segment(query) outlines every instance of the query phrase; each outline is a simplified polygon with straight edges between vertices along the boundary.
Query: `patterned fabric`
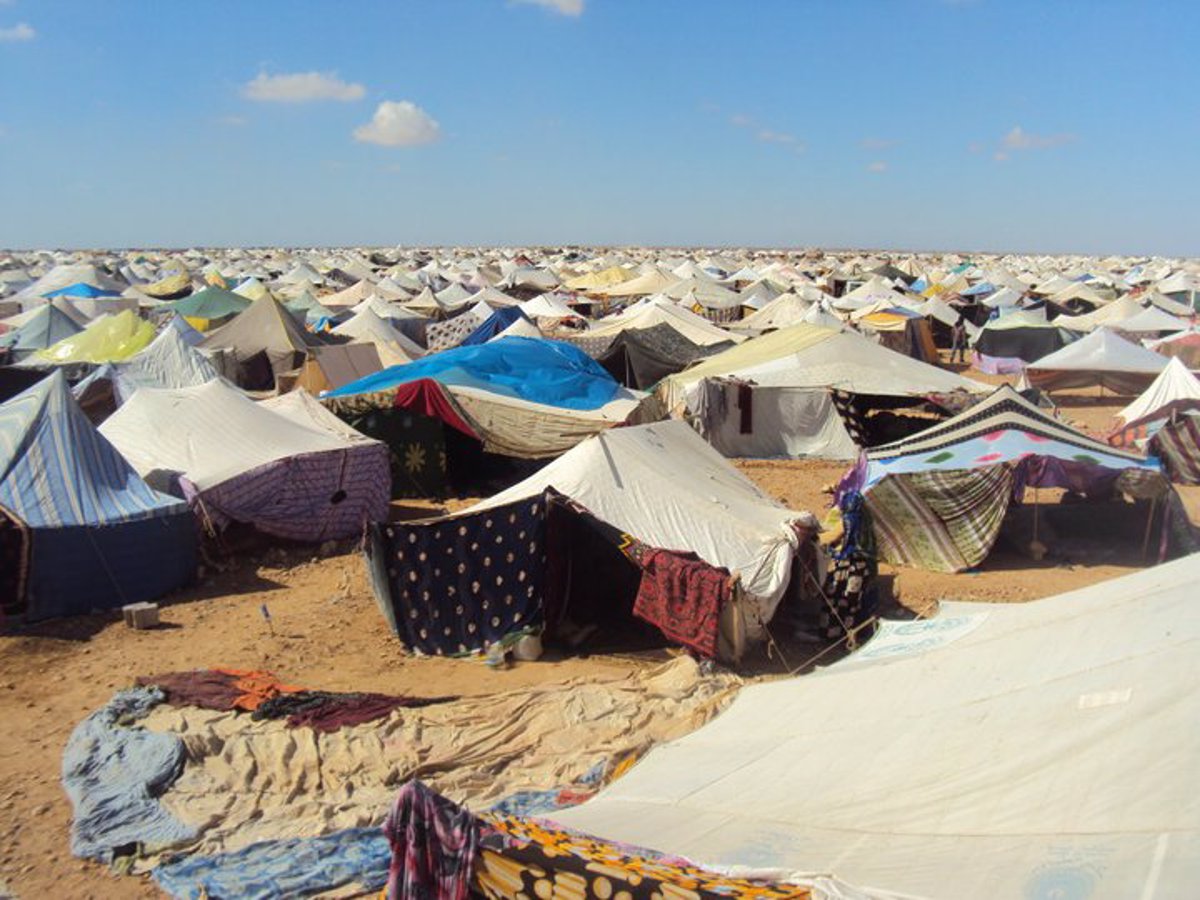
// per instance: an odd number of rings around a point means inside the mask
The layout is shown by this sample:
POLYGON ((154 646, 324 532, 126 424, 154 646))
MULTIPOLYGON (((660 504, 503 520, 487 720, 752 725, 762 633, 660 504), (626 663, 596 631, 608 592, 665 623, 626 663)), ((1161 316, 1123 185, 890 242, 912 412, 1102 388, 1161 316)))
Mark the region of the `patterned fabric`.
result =
POLYGON ((182 485, 203 517, 219 530, 231 521, 248 522, 267 534, 300 541, 316 542, 361 536, 367 522, 386 521, 391 485, 388 449, 381 443, 362 443, 349 448, 287 457, 240 474, 198 494, 186 481, 182 485))
POLYGON ((447 466, 445 433, 442 421, 432 417, 394 408, 369 409, 360 415, 352 413, 341 417, 350 425, 367 436, 383 442, 388 448, 393 498, 420 497, 439 497, 445 495, 447 466))
POLYGON ((702 900, 800 900, 812 897, 805 888, 727 877, 696 867, 687 860, 656 855, 645 850, 607 842, 560 828, 543 821, 488 815, 481 820, 491 829, 483 837, 473 886, 488 900, 515 900, 519 898, 620 898, 624 900, 702 900))
POLYGON ((1150 441, 1150 452, 1160 457, 1173 482, 1184 484, 1200 484, 1200 419, 1187 415, 1181 417, 1178 421, 1164 425, 1150 441))
POLYGON ((449 320, 430 324, 426 331, 426 342, 428 351, 432 353, 458 346, 466 338, 481 325, 484 321, 472 312, 467 312, 449 320))
POLYGON ((391 610, 396 633, 408 647, 430 655, 459 654, 484 649, 508 634, 543 622, 542 598, 546 564, 545 535, 546 498, 539 497, 441 521, 372 527, 372 566, 386 575, 385 597, 380 597, 391 610))
POLYGON ((871 516, 881 556, 894 564, 915 566, 935 571, 956 572, 971 568, 983 560, 994 544, 1012 495, 1014 474, 1006 464, 986 468, 951 471, 933 471, 889 476, 874 485, 866 495, 866 507, 871 516))
POLYGON ((479 823, 468 811, 447 800, 414 779, 401 787, 384 827, 384 832, 392 848, 392 859, 385 896, 390 900, 466 900, 470 889, 479 839, 479 823))
POLYGON ((651 548, 625 535, 620 549, 642 569, 642 576, 633 609, 634 614, 656 626, 670 640, 692 649, 709 658, 716 658, 721 610, 732 598, 733 580, 728 570, 711 566, 693 553, 682 553, 651 548))
POLYGON ((616 339, 616 335, 608 334, 600 336, 591 336, 586 333, 574 333, 566 331, 562 331, 554 335, 554 339, 569 343, 576 347, 593 359, 599 359, 607 352, 616 339))

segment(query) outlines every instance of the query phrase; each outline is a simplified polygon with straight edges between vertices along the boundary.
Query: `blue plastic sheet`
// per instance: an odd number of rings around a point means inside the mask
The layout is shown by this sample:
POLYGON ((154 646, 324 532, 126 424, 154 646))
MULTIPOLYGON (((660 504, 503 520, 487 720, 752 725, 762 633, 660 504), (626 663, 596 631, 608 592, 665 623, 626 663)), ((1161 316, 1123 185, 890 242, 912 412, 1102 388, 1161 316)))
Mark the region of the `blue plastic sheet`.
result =
POLYGON ((131 726, 166 698, 157 688, 138 688, 117 693, 110 702, 75 727, 64 750, 62 781, 75 812, 71 833, 71 850, 76 856, 111 861, 117 849, 138 843, 150 847, 165 847, 193 839, 194 831, 177 819, 156 800, 176 779, 184 766, 184 745, 175 735, 148 732, 131 726))
POLYGON ((303 897, 351 884, 361 885, 364 891, 377 891, 386 884, 391 857, 390 846, 380 827, 350 829, 320 837, 261 842, 233 852, 209 856, 195 856, 178 862, 161 865, 153 871, 153 877, 160 887, 174 897, 190 900, 229 898, 244 900, 303 897))
POLYGON ((324 395, 335 397, 384 391, 415 380, 429 378, 447 386, 476 387, 506 396, 555 407, 582 410, 596 409, 611 401, 621 388, 606 370, 576 347, 562 342, 522 337, 506 337, 477 346, 461 346, 367 376, 324 395))

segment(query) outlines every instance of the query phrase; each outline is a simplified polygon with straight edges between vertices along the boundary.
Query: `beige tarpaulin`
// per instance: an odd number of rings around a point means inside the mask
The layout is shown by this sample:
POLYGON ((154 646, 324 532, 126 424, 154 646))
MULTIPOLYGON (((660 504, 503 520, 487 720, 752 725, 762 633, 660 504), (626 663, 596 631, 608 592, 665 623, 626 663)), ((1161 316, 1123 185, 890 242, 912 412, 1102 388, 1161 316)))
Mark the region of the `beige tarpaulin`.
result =
POLYGON ((314 835, 382 822, 399 785, 414 776, 457 802, 479 811, 518 791, 555 789, 579 784, 593 767, 643 753, 657 743, 676 739, 703 725, 730 700, 741 681, 731 674, 704 675, 691 657, 680 657, 667 664, 626 677, 581 679, 421 708, 397 710, 385 720, 325 734, 306 728, 288 728, 283 721, 253 721, 248 714, 161 706, 142 723, 151 731, 177 733, 185 742, 188 760, 183 773, 161 800, 176 816, 199 831, 197 850, 207 853, 236 849, 263 840, 314 835))

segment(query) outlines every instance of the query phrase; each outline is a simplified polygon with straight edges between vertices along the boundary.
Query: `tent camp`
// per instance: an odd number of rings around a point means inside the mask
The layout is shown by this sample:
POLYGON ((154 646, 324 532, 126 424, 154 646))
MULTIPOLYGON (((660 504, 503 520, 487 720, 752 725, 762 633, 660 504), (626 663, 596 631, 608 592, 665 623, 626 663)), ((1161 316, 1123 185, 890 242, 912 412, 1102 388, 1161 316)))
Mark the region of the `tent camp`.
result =
POLYGON ((321 338, 304 330, 291 313, 270 296, 259 299, 229 322, 208 334, 200 348, 207 352, 222 351, 224 357, 232 363, 231 367, 223 369, 223 373, 245 389, 268 390, 275 386, 277 376, 294 371, 301 366, 310 348, 325 345, 321 338))
POLYGON ((13 361, 22 360, 73 336, 83 330, 83 326, 55 304, 45 304, 22 316, 22 324, 0 335, 0 351, 7 350, 13 361))
POLYGON ((929 397, 959 392, 982 393, 986 388, 967 379, 887 349, 857 334, 804 324, 782 329, 753 339, 707 359, 664 380, 655 392, 669 413, 688 418, 723 455, 734 457, 820 457, 847 460, 857 456, 859 447, 878 443, 875 409, 919 404, 929 397))
POLYGON ((1160 339, 1145 341, 1144 346, 1163 356, 1179 358, 1191 370, 1200 370, 1200 330, 1191 328, 1174 334, 1168 335, 1160 339))
POLYGON ((1131 403, 1117 414, 1117 426, 1108 437, 1109 442, 1116 446, 1127 446, 1142 442, 1164 422, 1180 414, 1193 411, 1200 411, 1200 380, 1177 358, 1170 358, 1167 365, 1151 385, 1131 403))
POLYGON ((240 295, 216 286, 210 286, 168 305, 168 309, 185 317, 191 325, 201 331, 208 331, 224 323, 245 310, 251 305, 251 301, 240 295))
POLYGON ((1194 760, 1200 752, 1200 681, 1194 659, 1200 620, 1193 612, 1200 557, 1193 557, 1040 601, 1012 604, 944 603, 929 620, 884 622, 873 638, 855 653, 810 675, 747 687, 713 722, 677 741, 657 747, 626 774, 582 805, 548 814, 567 829, 679 857, 717 871, 765 872, 802 881, 816 871, 877 889, 868 895, 937 898, 1162 898, 1189 896, 1200 879, 1200 828, 1194 760), (880 764, 881 754, 903 765, 880 764))
POLYGON ((105 438, 98 434, 74 400, 61 372, 56 372, 0 406, 0 609, 5 615, 22 614, 29 620, 83 613, 156 598, 190 581, 195 569, 195 525, 185 503, 151 489, 105 438))
POLYGON ((684 308, 664 297, 651 297, 613 316, 601 319, 585 332, 578 335, 578 342, 594 350, 595 355, 602 353, 621 332, 630 329, 646 329, 661 324, 667 324, 694 344, 706 346, 743 341, 745 336, 727 331, 688 309, 684 308))
POLYGON ((1145 389, 1167 365, 1167 358, 1121 337, 1109 328, 1099 327, 1086 336, 1054 353, 1041 358, 1025 368, 1025 376, 1032 386, 1048 391, 1097 385, 1122 394, 1134 394, 1145 389))
POLYGON ((453 653, 479 649, 529 625, 546 625, 552 632, 560 622, 617 624, 633 614, 655 625, 670 638, 712 656, 737 659, 748 641, 759 639, 788 587, 798 549, 814 531, 815 519, 777 505, 680 422, 669 422, 613 430, 591 438, 517 485, 457 514, 428 522, 372 526, 368 557, 375 593, 389 624, 409 647, 428 653, 453 653))
POLYGON ((354 314, 351 318, 335 327, 332 333, 339 336, 351 338, 356 341, 374 344, 378 350, 380 359, 384 366, 396 365, 411 361, 425 355, 425 350, 379 315, 372 306, 367 306, 354 314))
POLYGON ((295 380, 295 385, 315 395, 338 388, 380 371, 384 368, 380 355, 379 344, 352 342, 311 348, 295 380))
MULTIPOLYGON (((1023 486, 1067 488, 1090 497, 1105 498, 1117 492, 1136 498, 1177 498, 1161 473, 1158 461, 1111 447, 1061 423, 1025 399, 1006 384, 967 411, 901 441, 871 449, 843 484, 864 494, 881 555, 892 563, 948 572, 967 570, 983 561, 993 547, 1011 502, 1023 486)), ((1176 512, 1168 501, 1167 515, 1176 512)))
POLYGON ((176 483, 203 523, 220 528, 231 521, 247 522, 267 534, 312 542, 360 535, 366 522, 386 519, 390 477, 386 448, 374 441, 352 441, 320 428, 308 426, 255 403, 238 389, 219 379, 200 386, 174 390, 140 389, 100 429, 144 477, 156 484, 176 483))

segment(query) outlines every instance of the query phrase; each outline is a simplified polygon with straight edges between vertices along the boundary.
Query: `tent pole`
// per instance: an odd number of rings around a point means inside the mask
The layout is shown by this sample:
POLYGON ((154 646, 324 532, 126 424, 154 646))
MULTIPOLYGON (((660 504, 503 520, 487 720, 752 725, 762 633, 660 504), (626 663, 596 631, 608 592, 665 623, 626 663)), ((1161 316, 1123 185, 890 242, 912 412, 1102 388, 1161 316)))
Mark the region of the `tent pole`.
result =
POLYGON ((1145 562, 1148 551, 1149 542, 1157 503, 1157 497, 1153 497, 1151 501, 1144 533, 1141 557, 1143 563, 1145 562))

